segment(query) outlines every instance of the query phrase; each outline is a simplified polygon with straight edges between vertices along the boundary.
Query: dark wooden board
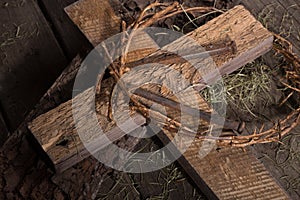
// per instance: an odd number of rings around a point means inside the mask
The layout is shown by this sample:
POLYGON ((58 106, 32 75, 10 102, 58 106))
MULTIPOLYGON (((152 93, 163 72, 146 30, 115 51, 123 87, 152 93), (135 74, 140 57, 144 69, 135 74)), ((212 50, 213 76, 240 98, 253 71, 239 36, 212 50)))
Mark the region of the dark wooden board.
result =
POLYGON ((66 13, 65 14, 64 8, 75 2, 77 0, 40 0, 40 5, 44 14, 48 20, 52 24, 52 28, 60 45, 64 51, 68 59, 70 60, 76 56, 79 53, 88 49, 88 50, 92 48, 91 44, 89 42, 79 29, 74 24, 70 19, 66 13))
POLYGON ((48 24, 35 0, 26 0, 24 1, 0 1, 0 19, 1 23, 0 32, 1 33, 0 40, 0 54, 1 58, 0 63, 0 101, 3 111, 3 115, 10 131, 15 130, 28 113, 38 101, 44 93, 59 75, 66 65, 67 61, 48 24))

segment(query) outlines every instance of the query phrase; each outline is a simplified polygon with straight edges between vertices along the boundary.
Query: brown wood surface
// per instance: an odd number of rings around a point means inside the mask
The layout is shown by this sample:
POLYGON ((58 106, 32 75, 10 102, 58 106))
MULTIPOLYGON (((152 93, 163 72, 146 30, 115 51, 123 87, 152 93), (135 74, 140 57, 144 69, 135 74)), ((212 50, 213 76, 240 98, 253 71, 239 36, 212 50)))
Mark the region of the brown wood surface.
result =
MULTIPOLYGON (((265 29, 245 10, 241 6, 221 16, 218 21, 214 20, 190 34, 191 37, 201 44, 216 44, 228 37, 236 43, 237 52, 227 54, 213 55, 213 59, 219 68, 221 73, 225 74, 230 72, 253 60, 256 57, 263 54, 271 48, 272 44, 272 35, 265 29), (236 20, 227 21, 232 15, 236 15, 238 12, 241 16, 241 21, 244 23, 236 23, 236 20), (217 37, 212 31, 214 26, 218 28, 222 34, 217 37), (247 34, 247 33, 257 32, 257 35, 247 34), (222 20, 227 20, 226 26, 222 20), (258 51, 257 46, 263 46, 258 51), (230 62, 232 67, 228 67, 228 62, 230 62), (249 24, 252 30, 247 29, 249 24), (208 34, 209 32, 211 36, 209 39, 208 34), (239 30, 244 30, 241 32, 236 32, 239 30), (217 23, 220 20, 221 25, 217 23), (245 56, 248 60, 244 59, 245 56)), ((31 124, 30 128, 42 147, 53 141, 57 142, 61 139, 57 135, 65 135, 61 132, 56 130, 60 128, 71 135, 75 133, 68 130, 73 130, 72 119, 64 116, 71 116, 71 101, 69 101, 57 108, 57 109, 39 117, 31 124), (61 123, 56 124, 57 121, 61 121, 61 123), (60 125, 64 123, 64 127, 60 125)), ((73 150, 68 149, 63 146, 54 146, 54 149, 45 149, 52 160, 54 164, 60 163, 64 160, 69 157, 68 152, 71 154, 77 153, 78 148, 80 152, 82 147, 78 142, 73 143, 73 140, 69 140, 68 146, 73 150), (59 149, 63 149, 64 153, 61 153, 59 149)), ((181 72, 188 82, 197 84, 203 75, 208 79, 214 78, 207 69, 199 71, 203 74, 200 74, 194 70, 196 69, 188 63, 171 65, 174 69, 181 72)), ((168 81, 172 81, 175 83, 179 83, 182 77, 171 74, 167 68, 171 66, 166 65, 164 68, 159 66, 153 66, 152 71, 156 68, 155 73, 160 74, 157 78, 168 81)), ((177 41, 166 46, 162 50, 175 49, 189 49, 189 42, 184 39, 178 39, 177 41)), ((127 76, 127 79, 135 80, 133 83, 142 85, 143 83, 138 81, 146 80, 139 78, 136 81, 136 77, 143 77, 143 71, 132 74, 134 77, 127 76)), ((215 68, 214 62, 210 62, 212 58, 204 58, 204 63, 210 64, 205 67, 215 68)), ((111 87, 106 93, 101 93, 105 96, 101 98, 100 102, 109 102, 109 98, 105 94, 110 94, 111 87)), ((107 105, 104 110, 98 114, 103 116, 100 121, 107 121, 105 113, 107 113, 107 105)), ((142 35, 144 41, 150 44, 146 46, 154 46, 153 41, 148 39, 142 35)), ((199 96, 200 105, 207 103, 199 96)), ((146 56, 150 52, 144 52, 140 53, 141 55, 146 56)), ((149 81, 153 81, 153 77, 148 77, 149 81)), ((198 90, 204 87, 203 84, 202 87, 197 86, 198 90)), ((69 9, 74 9, 70 5, 69 9)), ((73 5, 77 8, 78 4, 73 5)), ((100 26, 103 24, 97 24, 100 26)), ((102 105, 103 103, 98 104, 102 105)))
MULTIPOLYGON (((272 34, 268 31, 247 11, 241 7, 237 7, 222 15, 222 17, 214 19, 187 35, 193 39, 207 51, 209 52, 210 48, 213 49, 223 48, 229 45, 232 40, 235 44, 235 51, 217 54, 218 53, 213 54, 209 57, 200 58, 196 56, 190 60, 205 62, 209 65, 204 68, 196 71, 195 67, 187 63, 176 65, 173 68, 181 72, 186 79, 188 81, 193 85, 195 84, 199 90, 205 87, 204 82, 213 83, 217 77, 213 69, 218 68, 221 75, 229 74, 244 65, 267 52, 271 49, 273 40, 272 34), (210 62, 212 57, 214 63, 210 62), (205 81, 203 80, 203 76, 205 76, 205 81)), ((179 49, 186 55, 195 53, 187 43, 192 42, 184 39, 178 39, 177 41, 166 46, 157 52, 153 53, 148 57, 152 59, 145 58, 146 62, 153 61, 152 57, 161 57, 161 52, 179 49)), ((144 64, 143 59, 135 63, 139 64, 144 64)), ((203 53, 203 51, 196 50, 197 53, 203 53)), ((131 62, 128 66, 132 66, 131 62)))
POLYGON ((0 94, 1 98, 0 101, 4 117, 11 132, 15 130, 29 112, 55 80, 67 64, 67 61, 51 29, 36 2, 32 0, 24 1, 0 1, 0 20, 1 24, 0 31, 1 35, 0 40, 0 94))
MULTIPOLYGON (((81 63, 81 59, 78 55, 66 69, 42 98, 32 111, 28 114, 26 118, 16 131, 13 133, 0 150, 0 171, 1 175, 0 186, 0 199, 95 199, 101 184, 107 173, 112 171, 104 166, 92 157, 86 159, 78 164, 59 174, 55 174, 51 169, 51 163, 48 162, 49 158, 43 155, 41 147, 27 128, 27 123, 42 114, 56 107, 71 98, 71 94, 74 80, 81 63), (89 187, 86 186, 89 182, 89 187)), ((17 19, 35 14, 32 8, 29 11, 28 5, 25 10, 22 4, 30 1, 23 1, 3 2, 3 8, 7 8, 7 5, 11 5, 13 10, 24 10, 24 16, 15 16, 7 11, 8 14, 17 19)), ((130 151, 137 142, 133 137, 126 140, 121 139, 117 144, 130 151)), ((43 38, 43 47, 51 49, 51 51, 55 51, 54 44, 47 44, 51 41, 52 36, 43 38)), ((53 59, 50 53, 45 61, 51 66, 52 61, 58 62, 59 58, 53 59)), ((15 55, 15 51, 8 54, 6 55, 15 55)), ((46 22, 41 26, 47 28, 46 22)), ((34 60, 34 64, 42 62, 34 60)), ((43 73, 49 76, 48 71, 43 73)), ((50 67, 57 68, 55 64, 50 67)), ((42 33, 46 30, 38 30, 42 33)), ((16 34, 15 29, 12 34, 16 34)), ((113 157, 117 155, 109 155, 113 157)), ((40 64, 39 66, 46 66, 40 64)))
POLYGON ((88 39, 94 46, 98 45, 99 43, 103 41, 103 38, 108 38, 108 37, 120 32, 121 28, 121 22, 119 17, 117 17, 108 0, 101 1, 97 0, 80 0, 65 8, 65 10, 69 16, 73 21, 80 29, 88 39))
MULTIPOLYGON (((63 171, 86 158, 89 154, 82 144, 74 127, 70 129, 69 125, 72 124, 72 117, 68 118, 65 112, 69 112, 71 115, 72 101, 68 101, 57 108, 61 114, 57 114, 55 110, 49 112, 50 116, 45 114, 38 118, 35 122, 40 125, 31 128, 37 128, 43 132, 41 135, 36 135, 37 139, 48 154, 55 165, 57 171, 63 171), (50 133, 42 131, 47 129, 48 124, 52 122, 52 129, 67 131, 67 135, 56 132, 50 133), (57 145, 63 140, 68 141, 66 145, 57 145), (52 119, 57 118, 53 121, 42 121, 45 119, 52 119), (62 121, 58 125, 57 121, 62 121)), ((94 46, 96 46, 107 37, 117 33, 118 29, 110 29, 110 26, 118 27, 119 19, 114 14, 108 1, 101 4, 101 9, 105 10, 106 14, 110 14, 114 17, 104 22, 98 19, 98 14, 102 15, 104 13, 96 6, 92 6, 94 1, 81 1, 69 6, 66 10, 69 14, 71 18, 73 18, 79 27, 81 27, 82 22, 76 20, 84 18, 91 21, 93 25, 88 24, 88 26, 83 25, 83 31, 91 41, 94 46), (90 15, 90 13, 97 13, 97 16, 90 15), (92 40, 95 36, 97 34, 97 40, 92 40), (78 12, 82 14, 78 16, 78 12), (97 31, 93 32, 93 28, 97 31)), ((109 81, 108 84, 103 84, 102 88, 104 88, 98 99, 100 99, 97 103, 98 107, 97 108, 99 120, 100 120, 102 125, 107 124, 108 129, 113 127, 114 122, 108 123, 107 117, 107 105, 105 102, 109 101, 109 96, 107 94, 111 93, 113 82, 109 81)), ((62 75, 59 79, 59 83, 63 82, 64 84, 70 82, 70 78, 74 79, 74 74, 76 74, 80 66, 76 64, 62 75)), ((134 52, 128 56, 127 60, 132 61, 148 55, 154 51, 153 49, 148 49, 139 53, 138 57, 132 57, 137 54, 134 52)), ((138 42, 135 38, 134 41, 138 43, 141 42, 149 44, 150 47, 159 48, 148 35, 143 35, 138 42)), ((121 138, 124 134, 121 134, 115 137, 114 141, 121 138)), ((59 88, 59 85, 53 85, 52 88, 59 88)), ((42 101, 52 97, 48 95, 42 101)), ((116 127, 111 130, 116 132, 116 127)), ((79 63, 78 58, 74 62, 79 63)), ((101 150, 104 146, 99 147, 101 150)))
MULTIPOLYGON (((72 115, 72 100, 71 100, 62 104, 56 108, 36 118, 29 126, 32 133, 39 133, 34 135, 53 162, 57 171, 62 172, 90 155, 83 145, 81 140, 83 136, 79 137, 76 130, 72 115), (49 131, 49 126, 53 130, 57 131, 49 131)), ((116 141, 122 138, 126 134, 119 129, 119 128, 115 126, 115 122, 107 119, 108 102, 110 97, 107 94, 111 93, 114 83, 111 78, 104 81, 101 87, 101 93, 97 94, 96 107, 98 118, 104 132, 108 132, 111 134, 106 136, 112 141, 116 141)), ((94 138, 96 136, 91 136, 92 143, 89 143, 90 147, 94 149, 94 153, 108 146, 110 144, 103 144, 94 138), (98 144, 100 146, 94 147, 94 143, 98 144)), ((83 93, 76 96, 74 100, 78 99, 82 100, 81 103, 85 103, 91 100, 91 96, 93 91, 93 87, 83 93)), ((138 125, 142 125, 146 122, 143 117, 136 116, 135 120, 138 125)), ((91 119, 90 112, 87 112, 86 119, 91 119)), ((134 130, 134 127, 128 127, 129 129, 134 130)), ((86 108, 85 110, 90 110, 90 108, 86 108)), ((88 120, 84 123, 89 123, 88 120)))
MULTIPOLYGON (((195 140, 190 148, 184 155, 180 162, 187 167, 193 167, 187 172, 197 176, 193 176, 196 183, 204 181, 218 198, 225 199, 234 197, 238 199, 245 198, 262 198, 261 193, 265 198, 270 199, 274 197, 283 198, 288 198, 284 192, 271 177, 264 167, 249 151, 241 149, 225 149, 219 152, 218 151, 214 151, 202 160, 197 157, 199 149, 199 141, 195 140), (217 166, 222 167, 219 162, 220 157, 225 159, 226 163, 230 165, 230 170, 227 166, 226 170, 217 170, 217 166), (237 167, 237 163, 257 170, 246 170, 239 171, 240 167, 237 167), (263 175, 261 182, 256 181, 259 185, 253 187, 252 183, 254 179, 259 180, 259 175, 263 175), (212 173, 217 174, 220 179, 211 179, 212 173), (206 166, 200 163, 207 161, 206 166), (235 157, 231 158, 230 155, 238 155, 235 157), (212 171, 204 171, 209 168, 212 171), (236 179, 232 178, 227 177, 236 177, 236 179)), ((215 25, 216 27, 221 18, 226 19, 226 24, 223 31, 229 31, 225 34, 228 35, 237 43, 238 51, 233 57, 228 56, 224 57, 221 56, 214 61, 220 66, 222 74, 229 73, 247 62, 252 60, 270 49, 272 42, 272 36, 252 17, 241 7, 237 7, 220 17, 219 20, 213 20, 203 27, 198 28, 209 31, 206 35, 206 42, 211 38, 207 35, 212 35, 212 39, 216 39, 214 34, 207 34, 212 32, 210 31, 218 32, 210 26, 215 25), (221 64, 233 61, 233 68, 221 64), (246 34, 250 32, 259 34, 254 36, 255 39, 251 38, 251 34, 246 34), (239 22, 237 15, 241 15, 242 20, 239 22), (245 43, 245 38, 253 42, 245 43), (235 25, 240 29, 229 28, 235 25), (241 33, 235 30, 241 30, 245 32, 241 33), (253 29, 247 30, 248 25, 253 29), (254 31, 256 27, 259 31, 254 31), (232 20, 237 18, 237 21, 232 20), (234 59, 239 56, 239 59, 234 59), (248 49, 250 53, 248 55, 248 49)), ((46 113, 45 116, 38 117, 31 125, 31 129, 33 133, 38 135, 42 132, 51 132, 51 128, 47 127, 42 130, 35 126, 35 122, 40 122, 47 118, 50 113, 46 113)), ((172 132, 165 130, 165 134, 162 138, 163 142, 173 137, 172 132), (168 138, 165 137, 167 134, 168 138)), ((197 33, 198 30, 191 34, 197 39, 199 33, 202 35, 204 31, 197 33)), ((46 144, 42 139, 38 139, 41 145, 46 144)), ((53 110, 51 116, 59 110, 53 110)), ((221 23, 221 28, 224 23, 221 23)))
MULTIPOLYGON (((100 44, 103 40, 108 38, 108 36, 112 36, 121 32, 121 19, 115 13, 115 8, 121 6, 114 1, 104 0, 106 1, 92 0, 81 0, 65 8, 65 11, 77 26, 83 33, 92 44, 95 47, 100 44)), ((144 34, 139 37, 134 37, 132 42, 136 45, 140 43, 149 44, 149 48, 147 49, 136 51, 132 51, 129 47, 129 53, 126 58, 126 62, 131 62, 142 58, 154 52, 156 50, 152 48, 159 48, 152 40, 148 35, 144 34)))

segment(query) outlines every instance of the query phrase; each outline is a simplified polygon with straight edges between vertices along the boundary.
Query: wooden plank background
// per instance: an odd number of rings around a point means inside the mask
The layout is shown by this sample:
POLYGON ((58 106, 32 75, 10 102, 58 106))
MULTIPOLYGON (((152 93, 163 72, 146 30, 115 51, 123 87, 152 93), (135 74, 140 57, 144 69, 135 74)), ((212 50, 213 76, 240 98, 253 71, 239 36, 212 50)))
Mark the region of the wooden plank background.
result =
POLYGON ((1 23, 0 30, 0 54, 1 58, 0 63, 0 101, 3 112, 3 116, 7 123, 9 130, 14 131, 20 123, 34 106, 67 64, 67 60, 43 14, 37 4, 35 0, 13 1, 8 1, 0 0, 0 19, 1 23))

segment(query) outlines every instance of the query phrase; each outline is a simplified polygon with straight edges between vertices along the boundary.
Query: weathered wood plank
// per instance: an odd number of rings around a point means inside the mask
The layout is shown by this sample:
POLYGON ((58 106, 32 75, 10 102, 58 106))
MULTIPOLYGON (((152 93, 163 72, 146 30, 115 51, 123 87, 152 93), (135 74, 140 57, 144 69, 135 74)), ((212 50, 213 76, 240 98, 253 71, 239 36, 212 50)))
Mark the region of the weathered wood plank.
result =
MULTIPOLYGON (((230 46, 231 41, 235 43, 234 51, 223 52, 214 54, 210 54, 221 75, 229 74, 250 61, 264 54, 270 50, 272 46, 273 38, 272 34, 263 27, 248 11, 244 10, 240 7, 237 7, 222 15, 222 17, 212 20, 203 26, 192 32, 188 35, 201 45, 207 51, 230 46), (229 19, 236 15, 235 19, 229 19)), ((208 70, 200 70, 200 73, 197 73, 195 68, 187 63, 180 65, 176 65, 174 68, 182 73, 185 78, 192 84, 198 85, 199 90, 205 86, 198 83, 208 82, 213 83, 217 75, 215 72, 208 70), (206 76, 204 81, 202 76, 206 76)), ((127 65, 134 68, 134 65, 143 64, 151 61, 152 60, 156 61, 155 58, 163 57, 162 52, 180 48, 180 52, 185 52, 184 55, 195 54, 186 43, 191 41, 185 40, 179 40, 164 47, 160 50, 141 60, 129 64, 127 65)), ((196 56, 190 60, 201 59, 196 56)), ((204 53, 200 49, 195 53, 204 53)), ((211 66, 212 70, 216 66, 211 66)), ((207 58, 208 63, 210 58, 207 58)), ((168 59, 164 58, 163 61, 168 59)))
POLYGON ((77 0, 40 0, 40 5, 44 14, 51 24, 54 32, 57 36, 57 40, 64 51, 69 61, 77 55, 77 54, 86 50, 90 50, 92 47, 88 40, 70 19, 64 10, 65 7, 75 2, 77 0))
MULTIPOLYGON (((211 26, 211 24, 209 24, 205 27, 197 29, 191 36, 201 44, 217 43, 224 38, 228 37, 228 35, 237 43, 237 52, 234 54, 222 54, 213 56, 213 58, 223 74, 228 72, 228 66, 227 62, 232 62, 233 69, 229 69, 232 71, 255 58, 251 56, 247 56, 247 60, 242 61, 244 54, 255 50, 259 45, 264 46, 253 55, 262 54, 272 47, 272 35, 262 28, 262 26, 249 16, 246 20, 242 19, 247 22, 242 25, 246 27, 234 27, 239 25, 232 25, 233 23, 219 29, 223 32, 223 29, 229 29, 228 26, 231 26, 232 32, 227 32, 217 38, 213 35, 209 39, 208 35, 204 40, 202 34, 207 35, 204 30, 211 26), (260 33, 257 35, 246 35, 249 30, 245 29, 249 23, 254 30, 254 31, 260 33), (240 28, 245 31, 238 34, 236 28, 240 28), (248 43, 245 43, 244 39, 248 39, 248 43), (199 34, 199 38, 195 36, 199 34), (267 43, 267 45, 263 44, 267 43)), ((71 101, 53 111, 39 118, 33 122, 31 128, 33 133, 40 142, 43 147, 51 138, 56 138, 58 132, 49 133, 45 139, 43 135, 48 131, 48 126, 43 119, 51 119, 51 123, 57 121, 52 118, 56 118, 60 115, 55 116, 55 113, 60 113, 62 109, 66 112, 70 112, 71 108, 71 101), (38 125, 40 121, 43 121, 44 126, 38 125)), ((183 76, 187 77, 187 80, 193 83, 198 83, 202 75, 195 76, 195 69, 187 63, 173 66, 175 69, 182 72, 183 76)), ((174 44, 167 45, 164 49, 173 48, 188 48, 185 40, 181 41, 178 41, 174 44)), ((54 155, 57 150, 53 150, 54 154, 53 155, 47 151, 54 163, 61 163, 64 157, 70 157, 60 153, 60 158, 54 155)), ((65 130, 72 130, 72 128, 68 128, 72 123, 72 119, 65 119, 70 121, 64 122, 65 128, 61 126, 49 126, 55 129, 61 128, 65 130)), ((110 102, 107 96, 100 101, 110 102)), ((81 148, 79 143, 69 146, 81 148)), ((242 14, 243 18, 244 17, 250 14, 244 11, 242 14)), ((235 14, 240 11, 238 9, 231 11, 235 14)), ((181 77, 176 77, 179 79, 175 82, 179 82, 181 77)), ((105 93, 110 94, 110 89, 105 93)), ((134 83, 140 83, 137 79, 134 83)), ((212 31, 213 27, 207 30, 212 31)), ((200 97, 199 97, 200 101, 204 100, 200 97)), ((101 114, 104 116, 106 111, 101 114)), ((75 149, 71 150, 74 154, 75 149)), ((159 74, 165 74, 163 71, 159 74)), ((174 81, 177 78, 173 77, 174 81)), ((149 41, 147 39, 143 42, 149 41)), ((64 116, 70 116, 68 115, 61 115, 64 116)), ((73 135, 70 131, 69 134, 73 135)), ((161 67, 160 70, 164 70, 161 67)), ((155 45, 152 44, 148 46, 155 45)))
POLYGON ((107 38, 115 34, 120 32, 121 28, 121 22, 119 17, 117 17, 113 10, 109 1, 107 0, 102 1, 98 0, 81 0, 65 8, 66 12, 73 21, 80 29, 92 44, 95 46, 102 42, 104 38, 107 38))
MULTIPOLYGON (((87 199, 91 199, 99 190, 98 185, 105 177, 107 173, 111 172, 111 169, 107 168, 92 157, 88 158, 60 174, 54 174, 49 168, 51 166, 47 161, 40 151, 41 147, 34 148, 35 140, 27 127, 27 123, 31 121, 36 117, 58 106, 62 103, 71 98, 71 92, 74 78, 81 63, 80 57, 76 57, 65 70, 43 97, 35 108, 26 118, 21 125, 4 144, 3 148, 0 149, 0 171, 4 181, 0 183, 0 199, 44 199, 55 199, 59 198, 65 194, 69 194, 67 198, 74 199, 78 198, 87 199), (85 187, 88 182, 90 187, 85 187), (73 177, 74 173, 78 174, 73 177)), ((128 139, 119 141, 117 144, 130 152, 137 143, 133 137, 128 139)), ((117 155, 110 155, 113 157, 117 159, 117 155)))
MULTIPOLYGON (((58 160, 55 164, 57 171, 63 171, 84 159, 91 154, 83 147, 77 134, 69 129, 68 130, 68 134, 60 137, 54 137, 52 141, 50 138, 50 143, 55 144, 53 145, 45 144, 43 140, 44 148, 50 148, 50 151, 54 152, 54 154, 50 154, 51 160, 58 160), (68 140, 68 149, 63 145, 54 145, 63 139, 64 141, 68 140), (67 153, 64 151, 70 151, 68 156, 64 157, 67 153)), ((83 33, 89 35, 90 30, 95 29, 97 37, 97 41, 90 41, 96 46, 107 37, 117 33, 117 31, 106 28, 112 25, 116 27, 120 22, 118 18, 112 13, 113 17, 110 22, 108 19, 105 26, 102 21, 99 21, 96 17, 96 21, 93 15, 84 15, 88 12, 84 9, 95 9, 93 10, 87 10, 93 13, 98 13, 99 9, 96 7, 89 7, 93 1, 88 4, 86 0, 84 6, 88 5, 87 8, 83 6, 83 10, 85 10, 78 18, 88 19, 94 23, 92 27, 88 27, 89 31, 83 33), (97 35, 101 33, 103 35, 97 35)), ((74 74, 76 74, 80 66, 80 58, 75 58, 68 71, 64 72, 58 80, 57 80, 59 84, 64 83, 64 87, 67 84, 73 83, 73 79, 75 78, 74 74)), ((134 52, 128 56, 127 60, 132 61, 141 58, 153 52, 154 50, 148 49, 137 54, 140 54, 136 57, 133 56, 138 52, 134 52)), ((70 17, 74 17, 73 14, 77 15, 78 8, 82 9, 82 7, 77 5, 80 4, 84 1, 73 4, 66 9, 70 16, 70 17)), ((60 85, 54 84, 50 90, 56 88, 54 92, 56 93, 51 95, 46 94, 41 101, 43 102, 42 105, 47 104, 47 99, 52 97, 52 95, 56 97, 58 96, 57 92, 62 93, 59 89, 60 85)), ((138 42, 148 43, 150 47, 158 47, 149 36, 145 35, 145 37, 139 38, 141 40, 137 41, 134 37, 134 42, 140 43, 138 42)), ((71 110, 71 106, 70 101, 66 103, 61 105, 61 109, 66 110, 71 110)), ((103 87, 109 89, 105 91, 104 98, 99 99, 107 100, 106 97, 107 97, 106 93, 111 93, 111 89, 106 83, 103 87)), ((101 5, 103 10, 111 12, 112 10, 109 4, 106 1, 105 6, 101 5)), ((137 116, 137 125, 145 122, 143 118, 137 116)), ((116 134, 114 141, 121 138, 125 133, 120 132, 120 134, 116 134)), ((56 129, 64 129, 62 124, 66 123, 69 126, 70 120, 59 125, 56 129)), ((119 133, 116 127, 110 131, 117 133, 119 133)), ((106 118, 107 114, 108 113, 102 113, 102 119, 106 118)), ((102 120, 102 124, 108 123, 106 119, 102 120)), ((98 105, 102 106, 102 100, 101 100, 98 105)), ((90 39, 95 35, 91 34, 90 39)), ((46 137, 47 138, 53 137, 51 135, 46 137)), ((63 118, 65 113, 61 113, 64 115, 60 116, 63 118)), ((112 127, 111 123, 108 127, 112 127)), ((69 93, 71 91, 64 91, 69 93)), ((43 125, 41 125, 42 130, 43 129, 43 125)), ((103 145, 100 149, 105 147, 103 145)), ((114 84, 110 81, 111 85, 114 84)), ((39 139, 43 138, 42 135, 39 139)), ((101 115, 101 111, 100 111, 99 115, 101 115)), ((78 25, 80 28, 80 23, 78 25)), ((59 117, 60 115, 55 116, 59 117)))
POLYGON ((1 34, 0 39, 0 93, 3 112, 6 117, 7 126, 12 133, 24 119, 27 114, 33 107, 37 103, 40 98, 59 75, 67 63, 66 59, 51 30, 48 24, 36 2, 32 0, 24 1, 0 1, 0 17, 1 25, 0 30, 1 34))
POLYGON ((211 41, 218 40, 215 38, 226 37, 223 35, 228 35, 236 44, 237 51, 233 58, 229 57, 222 58, 223 55, 220 55, 220 58, 214 58, 215 63, 220 69, 220 74, 228 74, 234 71, 241 66, 258 57, 262 55, 270 50, 272 46, 273 36, 246 10, 242 7, 238 6, 228 12, 224 14, 219 18, 213 19, 203 26, 199 28, 197 32, 192 32, 190 36, 197 39, 200 44, 206 41, 211 41))
MULTIPOLYGON (((114 1, 104 0, 106 1, 92 0, 81 0, 65 8, 66 12, 73 21, 84 34, 92 44, 94 46, 96 46, 105 39, 118 33, 121 32, 121 20, 114 12, 116 11, 111 7, 118 7, 119 5, 114 1)), ((154 52, 155 50, 151 48, 143 50, 137 51, 131 51, 127 57, 127 62, 135 61, 144 57, 154 52)), ((148 43, 150 47, 158 47, 147 34, 142 37, 138 37, 139 42, 134 37, 132 42, 137 45, 140 43, 146 44, 148 43)))
MULTIPOLYGON (((224 149, 211 151, 204 159, 195 159, 195 154, 190 154, 187 152, 178 162, 184 165, 191 165, 196 172, 196 174, 192 173, 190 174, 191 178, 195 180, 196 184, 200 180, 196 176, 200 176, 219 199, 290 199, 285 192, 273 178, 263 165, 254 155, 249 149, 237 148, 226 148, 224 149)), ((190 148, 191 152, 200 149, 193 144, 190 148)))

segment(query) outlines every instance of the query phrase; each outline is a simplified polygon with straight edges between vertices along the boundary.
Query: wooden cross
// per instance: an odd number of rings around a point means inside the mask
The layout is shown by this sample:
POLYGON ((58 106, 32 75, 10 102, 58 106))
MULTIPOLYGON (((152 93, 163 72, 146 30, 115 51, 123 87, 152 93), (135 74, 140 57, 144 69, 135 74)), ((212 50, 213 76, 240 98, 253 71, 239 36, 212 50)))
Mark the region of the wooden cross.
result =
MULTIPOLYGON (((201 158, 197 155, 202 144, 200 140, 195 139, 193 143, 178 161, 204 193, 211 199, 272 199, 277 198, 284 199, 288 198, 285 192, 271 176, 263 165, 253 154, 249 148, 223 148, 220 150, 212 150, 205 158, 201 158)), ((192 32, 189 35, 201 45, 222 40, 226 34, 236 43, 236 52, 230 56, 221 54, 213 55, 212 57, 222 75, 228 74, 267 52, 272 48, 273 36, 246 10, 241 6, 237 6, 192 32)), ((30 123, 29 127, 31 131, 52 161, 57 171, 63 171, 76 164, 90 155, 84 147, 77 134, 72 115, 72 100, 71 100, 38 117, 30 123), (66 140, 63 144, 60 142, 62 138, 66 140)), ((109 13, 110 26, 117 27, 120 23, 120 19, 114 15, 108 1, 101 1, 101 5, 93 0, 82 0, 67 8, 66 10, 69 15, 95 47, 101 42, 97 39, 105 30, 109 30, 109 27, 105 26, 99 22, 99 17, 104 17, 103 12, 109 13)), ((119 130, 114 123, 107 119, 108 111, 108 105, 105 104, 110 100, 109 95, 113 86, 111 78, 102 83, 101 88, 100 99, 96 103, 96 107, 98 118, 101 123, 108 132, 112 140, 114 141, 122 137, 125 133, 119 130)), ((163 129, 164 133, 159 135, 160 139, 166 144, 173 138, 174 134, 170 129, 163 129)), ((211 109, 208 103, 199 95, 202 110, 211 113, 211 109)), ((138 59, 156 54, 153 50, 141 53, 138 59)), ((184 64, 178 64, 177 68, 181 69, 183 73, 188 76, 190 69, 184 68, 184 64)), ((137 114, 134 118, 138 124, 142 124, 146 121, 137 114)), ((95 144, 95 153, 106 145, 100 147, 95 144)), ((150 37, 142 42, 152 42, 150 37)), ((86 94, 92 91, 85 91, 86 94)))

